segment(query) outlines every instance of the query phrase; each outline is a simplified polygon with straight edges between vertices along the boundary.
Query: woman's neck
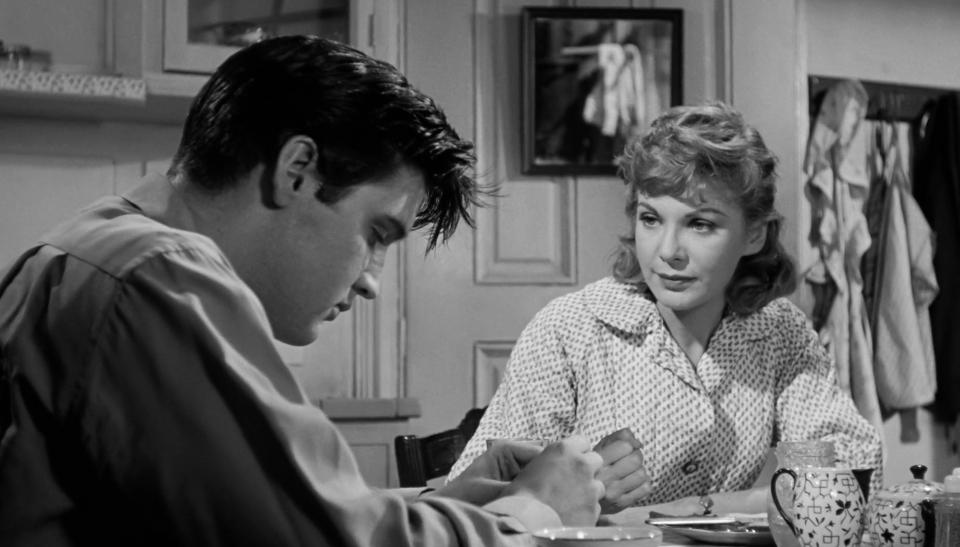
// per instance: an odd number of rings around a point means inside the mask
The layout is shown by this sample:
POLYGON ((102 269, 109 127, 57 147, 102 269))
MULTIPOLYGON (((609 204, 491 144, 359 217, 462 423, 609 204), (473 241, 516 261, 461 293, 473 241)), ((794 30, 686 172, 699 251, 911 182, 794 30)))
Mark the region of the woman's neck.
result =
POLYGON ((711 303, 690 311, 678 311, 665 307, 658 303, 657 307, 669 332, 684 352, 692 364, 696 367, 707 347, 710 338, 722 319, 725 303, 721 300, 715 305, 711 303))

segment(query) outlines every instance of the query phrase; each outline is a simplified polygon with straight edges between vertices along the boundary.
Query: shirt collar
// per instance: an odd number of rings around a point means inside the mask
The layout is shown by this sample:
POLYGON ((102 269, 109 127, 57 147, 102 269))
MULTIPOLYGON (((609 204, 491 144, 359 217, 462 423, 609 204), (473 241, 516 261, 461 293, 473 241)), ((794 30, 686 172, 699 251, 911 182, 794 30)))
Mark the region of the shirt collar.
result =
POLYGON ((187 206, 184 202, 181 195, 176 191, 168 178, 159 174, 150 174, 143 177, 138 185, 123 194, 122 198, 141 210, 145 216, 162 223, 173 228, 196 232, 195 224, 187 206))
MULTIPOLYGON (((588 285, 584 290, 584 298, 587 309, 600 321, 616 329, 633 334, 648 335, 654 332, 662 321, 652 296, 636 284, 622 283, 611 277, 607 277, 588 285)), ((754 313, 744 316, 729 314, 722 319, 717 332, 732 329, 740 331, 746 340, 759 340, 770 336, 777 327, 777 314, 769 305, 754 313)))

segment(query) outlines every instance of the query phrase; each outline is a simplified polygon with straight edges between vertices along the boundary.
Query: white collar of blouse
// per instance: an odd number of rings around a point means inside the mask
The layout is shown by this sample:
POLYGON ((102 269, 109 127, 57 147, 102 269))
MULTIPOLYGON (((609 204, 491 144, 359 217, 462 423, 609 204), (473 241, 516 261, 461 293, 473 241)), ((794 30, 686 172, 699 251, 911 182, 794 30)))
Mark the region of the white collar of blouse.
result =
MULTIPOLYGON (((652 296, 643 292, 634 284, 621 283, 612 277, 607 277, 587 285, 582 291, 585 306, 598 320, 626 333, 651 335, 662 323, 652 296)), ((746 340, 758 340, 766 338, 777 331, 782 320, 783 306, 792 306, 783 298, 774 301, 758 311, 746 316, 726 314, 716 332, 731 329, 741 330, 746 340)))

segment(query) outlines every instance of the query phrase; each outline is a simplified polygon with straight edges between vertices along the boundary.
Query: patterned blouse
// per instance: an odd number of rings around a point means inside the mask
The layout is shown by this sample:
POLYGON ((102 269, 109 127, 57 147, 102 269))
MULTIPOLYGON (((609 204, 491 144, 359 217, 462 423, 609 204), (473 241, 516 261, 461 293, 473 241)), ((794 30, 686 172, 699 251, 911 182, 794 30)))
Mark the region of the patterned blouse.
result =
POLYGON ((838 387, 832 361, 807 323, 804 313, 784 297, 745 317, 728 315, 721 320, 696 368, 665 327, 654 303, 632 286, 606 278, 552 301, 527 325, 512 353, 503 378, 477 430, 450 474, 453 478, 484 450, 486 438, 528 437, 557 440, 578 432, 595 442, 616 429, 630 426, 642 444, 646 465, 656 487, 645 503, 660 503, 687 496, 751 488, 763 468, 768 448, 783 440, 833 440, 838 459, 855 468, 875 468, 872 492, 881 484, 882 452, 879 434, 856 410, 850 397, 838 387))

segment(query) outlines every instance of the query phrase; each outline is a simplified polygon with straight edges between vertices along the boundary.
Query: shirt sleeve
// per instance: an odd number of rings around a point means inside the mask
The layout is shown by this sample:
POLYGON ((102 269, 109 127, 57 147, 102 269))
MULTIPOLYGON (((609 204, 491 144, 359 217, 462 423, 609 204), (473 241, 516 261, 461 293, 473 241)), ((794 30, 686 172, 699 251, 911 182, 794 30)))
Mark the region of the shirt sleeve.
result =
POLYGON ((534 500, 513 500, 494 511, 439 497, 413 501, 396 492, 369 488, 361 478, 349 447, 321 410, 309 404, 273 345, 266 317, 257 300, 221 258, 187 248, 160 254, 139 265, 121 284, 91 352, 88 382, 73 408, 92 473, 87 479, 93 496, 109 509, 107 521, 113 533, 130 544, 205 545, 341 545, 531 545, 526 528, 544 523, 542 509, 553 511, 534 500))
POLYGON ((486 450, 487 439, 513 438, 526 438, 553 441, 567 437, 574 432, 576 398, 574 375, 565 341, 563 325, 567 320, 565 308, 555 301, 539 312, 523 331, 509 358, 504 375, 475 432, 448 476, 448 481, 458 476, 479 456, 486 450))
POLYGON ((851 397, 839 387, 833 362, 813 330, 806 325, 801 313, 797 309, 795 314, 791 314, 782 331, 794 342, 788 346, 785 358, 787 364, 780 377, 776 404, 778 440, 803 440, 816 439, 834 442, 837 461, 853 469, 872 468, 871 492, 878 491, 882 482, 882 447, 879 433, 857 410, 851 397))

